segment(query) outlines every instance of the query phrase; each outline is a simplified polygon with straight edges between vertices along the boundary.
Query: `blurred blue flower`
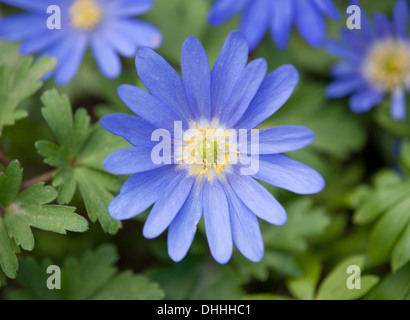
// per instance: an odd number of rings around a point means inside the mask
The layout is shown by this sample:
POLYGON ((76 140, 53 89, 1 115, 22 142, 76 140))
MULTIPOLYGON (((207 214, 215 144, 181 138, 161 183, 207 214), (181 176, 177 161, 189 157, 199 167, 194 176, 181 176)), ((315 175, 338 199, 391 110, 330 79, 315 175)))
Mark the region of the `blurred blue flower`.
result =
POLYGON ((252 175, 242 175, 241 169, 247 167, 240 162, 233 164, 230 159, 238 150, 228 151, 223 138, 230 134, 228 129, 244 129, 244 135, 274 113, 287 101, 298 81, 298 72, 292 65, 286 65, 267 75, 267 62, 263 59, 257 59, 247 64, 249 51, 246 41, 239 31, 229 34, 211 73, 206 52, 197 38, 190 36, 183 45, 181 61, 182 77, 160 56, 149 48, 139 48, 136 58, 137 73, 149 92, 131 85, 121 85, 118 90, 120 98, 139 117, 122 114, 113 114, 104 117, 100 122, 106 130, 127 140, 133 146, 113 153, 105 160, 104 165, 109 172, 116 174, 134 174, 124 183, 119 195, 108 205, 111 217, 121 220, 132 218, 153 206, 142 232, 147 239, 157 237, 168 228, 168 253, 174 261, 181 261, 189 250, 203 213, 209 246, 213 257, 220 263, 227 263, 232 255, 233 242, 245 257, 254 262, 262 260, 264 249, 263 241, 257 217, 279 226, 286 222, 286 212, 277 200, 254 178, 299 194, 314 194, 324 189, 324 181, 319 173, 305 165, 280 154, 300 149, 311 143, 314 138, 313 132, 307 128, 296 126, 285 126, 262 130, 259 135, 259 152, 248 156, 259 159, 259 170, 252 175), (173 149, 183 148, 185 160, 179 159, 168 164, 154 164, 152 153, 158 142, 153 142, 152 135, 157 128, 167 129, 173 137, 173 149), (186 139, 180 139, 180 146, 176 145, 177 136, 174 132, 174 121, 180 121, 182 131, 186 134, 193 130, 186 139))
POLYGON ((343 60, 333 67, 331 73, 335 80, 328 86, 326 91, 329 98, 343 97, 352 94, 349 103, 351 110, 356 113, 366 112, 382 102, 387 94, 391 94, 391 117, 396 120, 403 120, 406 116, 406 100, 405 93, 410 90, 410 41, 407 31, 409 15, 409 8, 406 0, 400 0, 395 3, 392 22, 383 15, 378 13, 374 14, 374 23, 372 24, 363 12, 361 20, 362 30, 353 30, 343 29, 341 33, 342 40, 329 40, 327 47, 327 52, 343 60))
POLYGON ((311 46, 318 47, 324 44, 326 33, 325 14, 336 20, 340 19, 340 15, 331 0, 216 0, 209 13, 208 20, 210 24, 216 26, 222 24, 235 15, 243 12, 240 24, 239 30, 242 31, 246 39, 251 50, 255 49, 269 29, 277 46, 281 49, 286 48, 293 24, 295 24, 300 33, 303 37, 311 46))
POLYGON ((43 55, 48 55, 56 58, 58 63, 55 73, 55 80, 57 84, 64 85, 68 83, 75 77, 87 48, 90 47, 100 70, 107 78, 115 78, 121 74, 121 64, 120 55, 127 57, 134 57, 138 47, 143 46, 158 48, 162 41, 162 36, 159 30, 150 24, 132 17, 149 11, 153 4, 153 0, 15 0, 0 0, 4 3, 28 10, 29 12, 10 15, 0 19, 0 39, 8 41, 23 41, 20 47, 21 54, 30 55, 39 52, 43 55), (61 14, 61 29, 49 29, 47 21, 53 18, 51 12, 47 14, 47 8, 53 5, 59 6, 61 14))

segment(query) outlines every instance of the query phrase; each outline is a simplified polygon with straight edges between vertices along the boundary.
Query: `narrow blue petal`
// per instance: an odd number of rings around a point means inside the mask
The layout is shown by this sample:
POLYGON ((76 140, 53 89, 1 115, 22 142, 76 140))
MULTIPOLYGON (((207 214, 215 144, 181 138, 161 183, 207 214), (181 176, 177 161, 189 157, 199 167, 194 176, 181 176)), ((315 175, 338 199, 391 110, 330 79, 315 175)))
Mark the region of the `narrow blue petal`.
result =
POLYGON ((173 132, 174 122, 181 119, 169 108, 161 103, 154 97, 144 90, 140 88, 130 85, 121 85, 118 89, 118 94, 127 107, 136 114, 152 125, 158 128, 163 128, 173 132))
POLYGON ((46 27, 46 21, 45 23, 46 16, 37 14, 29 13, 21 13, 10 15, 0 19, 0 39, 8 41, 18 41, 29 36, 48 30, 46 27))
POLYGON ((300 33, 307 42, 314 47, 318 47, 324 44, 326 32, 325 20, 324 17, 310 1, 302 0, 294 0, 296 8, 296 26, 300 33))
POLYGON ((253 262, 259 262, 262 260, 264 253, 264 247, 263 240, 257 217, 250 211, 230 188, 226 188, 231 220, 233 240, 238 249, 246 258, 253 262))
POLYGON ((294 20, 295 12, 294 2, 287 0, 277 0, 271 2, 271 33, 274 39, 277 46, 281 49, 285 49, 288 43, 288 41, 292 28, 294 20))
POLYGON ((405 91, 402 89, 397 89, 393 92, 391 100, 391 115, 393 119, 400 121, 404 120, 406 117, 406 102, 405 91))
POLYGON ((184 87, 187 98, 192 111, 198 121, 203 118, 207 120, 211 120, 211 76, 208 57, 206 52, 202 45, 196 37, 189 36, 182 46, 181 59, 181 68, 184 87))
POLYGON ((349 103, 351 110, 356 113, 361 113, 366 112, 378 104, 382 101, 385 95, 382 91, 376 89, 370 88, 366 88, 354 94, 350 99, 349 103))
POLYGON ((409 18, 409 6, 406 0, 400 0, 395 3, 393 15, 394 15, 394 24, 395 30, 398 35, 403 38, 407 37, 407 29, 409 18))
POLYGON ((109 205, 108 210, 111 217, 118 220, 126 220, 136 216, 147 209, 164 194, 164 190, 171 184, 174 179, 178 178, 177 172, 171 166, 167 166, 155 170, 139 173, 134 175, 125 182, 120 193, 109 205))
POLYGON ((163 196, 158 199, 150 213, 143 228, 143 234, 147 239, 151 239, 157 237, 165 231, 182 207, 191 191, 195 178, 190 176, 187 177, 187 172, 183 170, 178 173, 179 177, 176 183, 170 184, 163 192, 163 196))
POLYGON ((355 91, 362 89, 366 82, 363 78, 358 76, 353 76, 355 77, 349 77, 338 79, 330 83, 326 88, 326 93, 327 97, 332 98, 338 98, 343 97, 355 91))
POLYGON ((132 16, 141 15, 151 10, 154 4, 154 0, 117 0, 115 1, 110 1, 111 8, 109 14, 117 17, 128 16, 132 16))
POLYGON ((318 172, 306 165, 282 155, 260 155, 259 170, 257 174, 252 177, 266 182, 277 187, 285 189, 298 194, 314 194, 322 191, 325 185, 325 182, 323 178, 318 172))
POLYGON ((75 76, 82 62, 83 58, 88 46, 88 40, 86 34, 80 34, 76 36, 71 36, 67 38, 63 47, 59 48, 62 50, 67 50, 62 59, 58 59, 58 62, 55 73, 55 80, 58 85, 64 85, 70 82, 75 76))
POLYGON ((169 108, 182 119, 183 119, 188 123, 193 117, 188 104, 185 93, 183 82, 181 78, 175 70, 159 55, 151 49, 144 47, 138 50, 136 58, 136 62, 137 72, 144 85, 152 95, 169 108))
POLYGON ((50 0, 34 0, 36 1, 30 0, 1 0, 0 2, 2 2, 9 5, 30 11, 33 11, 39 13, 45 13, 47 8, 50 4, 50 0))
POLYGON ((354 66, 349 63, 343 62, 339 62, 332 66, 331 69, 330 74, 334 77, 346 77, 356 75, 358 74, 358 70, 354 66))
POLYGON ((115 20, 107 24, 107 29, 111 29, 117 33, 120 34, 130 42, 137 48, 142 47, 148 47, 152 49, 156 49, 160 47, 163 39, 160 30, 151 24, 141 20, 135 19, 122 19, 120 20, 115 20))
POLYGON ((185 203, 169 226, 168 235, 168 255, 176 262, 181 261, 186 255, 193 241, 197 229, 197 225, 201 219, 202 215, 202 191, 203 187, 202 183, 195 182, 193 187, 185 203))
POLYGON ((138 145, 142 141, 150 141, 152 133, 156 128, 141 118, 135 116, 124 114, 110 114, 103 117, 100 121, 101 125, 108 131, 127 140, 130 144, 134 145, 138 145))
POLYGON ((104 168, 109 172, 113 174, 125 175, 129 174, 133 174, 151 170, 167 165, 168 164, 155 164, 152 159, 152 149, 155 144, 149 140, 147 141, 140 141, 138 145, 131 147, 122 149, 115 152, 111 154, 105 159, 104 164, 104 168))
POLYGON ((63 30, 53 30, 43 31, 43 30, 38 33, 26 38, 21 44, 19 48, 20 53, 24 55, 30 55, 42 50, 48 47, 56 45, 57 42, 61 41, 63 37, 67 35, 65 32, 60 32, 63 30))
POLYGON ((251 51, 253 51, 261 41, 268 30, 270 13, 269 11, 270 7, 270 0, 259 0, 257 1, 252 1, 243 14, 242 19, 240 24, 240 28, 248 44, 251 51))
MULTIPOLYGON (((290 152, 298 150, 303 148, 311 144, 314 140, 315 135, 313 131, 305 127, 288 125, 288 126, 275 127, 260 131, 259 134, 259 154, 274 154, 290 152)), ((251 151, 251 144, 257 143, 251 139, 251 135, 248 135, 248 150, 251 151)))
POLYGON ((332 0, 313 0, 314 3, 319 10, 320 8, 320 10, 331 18, 335 20, 339 20, 341 17, 336 7, 333 3, 332 0))
POLYGON ((220 123, 225 125, 226 128, 233 128, 235 124, 239 121, 249 106, 250 102, 252 101, 259 89, 261 84, 265 77, 267 72, 267 63, 265 59, 259 58, 249 63, 238 80, 234 88, 230 97, 223 108, 220 119, 220 123))
POLYGON ((121 72, 121 62, 120 58, 114 49, 104 37, 101 33, 93 36, 91 40, 91 48, 94 56, 96 60, 98 66, 103 75, 109 78, 115 78, 119 76, 121 72))
POLYGON ((359 64, 363 57, 360 54, 360 53, 354 50, 337 40, 336 40, 331 39, 326 42, 325 47, 326 51, 330 54, 334 56, 348 61, 352 63, 356 63, 359 64))
POLYGON ((393 32, 393 27, 391 23, 387 17, 382 14, 378 13, 375 13, 373 17, 373 18, 378 35, 384 37, 388 37, 392 36, 393 32))
POLYGON ((252 129, 276 112, 288 99, 292 93, 298 81, 299 77, 297 70, 291 65, 285 65, 280 67, 273 72, 267 75, 261 85, 259 90, 252 101, 242 118, 236 126, 237 128, 250 130, 252 129))
POLYGON ((227 263, 231 257, 233 248, 232 236, 230 218, 229 207, 224 190, 219 180, 215 179, 211 183, 205 182, 204 186, 203 203, 204 217, 206 233, 211 253, 215 260, 220 263, 223 264, 227 263))
POLYGON ((275 225, 282 225, 286 223, 287 217, 285 209, 281 205, 266 188, 249 176, 239 174, 239 172, 237 173, 227 175, 230 184, 238 197, 253 213, 261 219, 275 225))
POLYGON ((244 9, 247 4, 248 4, 249 0, 217 0, 212 6, 209 13, 208 17, 208 21, 210 25, 219 25, 225 22, 239 12, 244 9))
POLYGON ((228 36, 218 57, 213 67, 211 77, 212 116, 219 118, 237 82, 246 66, 249 51, 246 41, 240 32, 234 31, 228 36))

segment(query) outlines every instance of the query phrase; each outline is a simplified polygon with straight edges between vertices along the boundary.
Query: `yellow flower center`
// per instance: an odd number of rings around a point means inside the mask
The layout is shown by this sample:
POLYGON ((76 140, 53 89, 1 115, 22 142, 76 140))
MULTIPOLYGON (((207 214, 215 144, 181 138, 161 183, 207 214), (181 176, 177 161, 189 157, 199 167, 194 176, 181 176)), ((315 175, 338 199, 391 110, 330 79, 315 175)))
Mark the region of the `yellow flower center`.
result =
POLYGON ((76 0, 70 8, 69 12, 70 16, 70 21, 72 26, 78 29, 89 31, 93 30, 100 21, 102 19, 103 13, 102 9, 99 5, 96 0, 76 0))
POLYGON ((200 128, 197 123, 194 123, 195 127, 194 134, 184 141, 184 145, 182 149, 184 156, 176 161, 184 160, 184 163, 187 164, 191 175, 206 176, 209 181, 214 174, 217 175, 224 171, 230 160, 232 154, 239 154, 239 152, 228 143, 229 130, 216 129, 212 127, 200 128))
POLYGON ((364 65, 364 72, 369 81, 375 85, 383 88, 388 91, 392 91, 396 88, 405 86, 410 80, 410 45, 401 41, 388 40, 382 43, 376 44, 370 51, 364 65))

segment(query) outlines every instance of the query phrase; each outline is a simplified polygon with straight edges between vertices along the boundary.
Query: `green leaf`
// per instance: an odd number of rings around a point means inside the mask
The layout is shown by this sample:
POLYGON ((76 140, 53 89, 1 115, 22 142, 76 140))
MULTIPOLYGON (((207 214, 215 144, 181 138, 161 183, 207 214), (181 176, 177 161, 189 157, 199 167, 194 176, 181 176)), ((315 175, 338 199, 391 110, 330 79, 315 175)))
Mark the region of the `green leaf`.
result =
POLYGON ((21 186, 22 180, 22 170, 18 161, 12 161, 9 165, 7 169, 6 173, 0 172, 0 205, 6 208, 14 201, 18 194, 21 186))
POLYGON ((381 281, 379 285, 374 288, 365 298, 368 300, 399 300, 408 299, 408 295, 410 294, 410 262, 408 264, 396 272, 389 274, 381 281))
POLYGON ((149 300, 160 299, 164 297, 163 291, 159 288, 158 284, 151 282, 146 276, 136 275, 129 271, 119 273, 115 265, 118 260, 118 254, 116 249, 111 245, 102 245, 93 252, 87 251, 81 258, 71 257, 66 258, 61 269, 61 290, 49 290, 46 286, 48 274, 46 273, 47 269, 52 263, 46 259, 40 264, 31 258, 23 259, 20 260, 21 269, 17 278, 17 280, 24 289, 19 290, 14 290, 7 294, 7 298, 13 300, 53 300, 149 300))
POLYGON ((84 218, 74 213, 75 208, 71 207, 58 206, 54 205, 45 205, 56 199, 57 193, 55 189, 49 186, 44 187, 43 183, 40 183, 22 192, 13 203, 6 210, 4 217, 5 222, 9 235, 15 239, 16 243, 24 249, 31 251, 34 246, 34 238, 31 229, 31 227, 63 234, 67 231, 82 232, 88 230, 88 223, 84 218))
POLYGON ((393 272, 395 272, 401 268, 410 261, 410 224, 406 227, 405 231, 396 244, 392 254, 392 264, 393 272))
POLYGON ((19 109, 19 104, 24 100, 34 94, 43 84, 39 81, 44 75, 55 67, 57 61, 48 57, 42 57, 33 63, 33 58, 26 58, 15 72, 12 74, 7 66, 0 66, 0 99, 2 106, 0 109, 0 137, 4 126, 13 125, 16 121, 27 116, 27 112, 25 110, 19 109))
POLYGON ((289 290, 296 298, 304 300, 313 300, 315 295, 316 287, 321 275, 322 267, 321 261, 315 257, 307 255, 303 255, 299 260, 299 264, 302 268, 303 272, 303 276, 294 278, 289 278, 286 283, 289 290))
POLYGON ((347 286, 347 280, 351 275, 347 273, 347 268, 352 265, 358 266, 362 271, 365 263, 365 256, 357 255, 358 256, 353 256, 346 259, 337 265, 328 276, 324 279, 319 288, 316 299, 321 300, 353 300, 362 297, 378 283, 379 279, 378 277, 371 275, 361 276, 361 285, 360 289, 349 289, 347 286))
POLYGON ((80 109, 73 115, 67 95, 60 95, 55 89, 43 93, 42 100, 44 106, 42 110, 43 116, 56 138, 57 144, 46 141, 40 141, 36 143, 37 152, 45 157, 45 163, 58 168, 51 184, 59 190, 58 203, 63 204, 69 204, 72 200, 77 189, 81 194, 88 214, 92 222, 99 221, 104 231, 110 234, 116 234, 122 223, 111 218, 108 213, 108 205, 113 199, 113 192, 118 192, 120 187, 117 177, 107 173, 103 167, 103 161, 110 153, 128 145, 124 140, 109 133, 98 124, 90 127, 90 117, 84 109, 80 109))
POLYGON ((16 254, 18 251, 18 249, 14 242, 10 237, 7 230, 3 219, 0 216, 0 267, 4 272, 6 276, 13 279, 16 277, 18 266, 16 254))

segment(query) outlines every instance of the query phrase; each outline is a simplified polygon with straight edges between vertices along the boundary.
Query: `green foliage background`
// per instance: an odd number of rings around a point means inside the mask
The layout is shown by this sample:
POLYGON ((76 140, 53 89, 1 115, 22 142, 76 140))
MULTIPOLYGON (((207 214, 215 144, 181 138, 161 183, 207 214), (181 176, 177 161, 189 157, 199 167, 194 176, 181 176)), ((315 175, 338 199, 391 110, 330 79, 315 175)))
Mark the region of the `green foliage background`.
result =
MULTIPOLYGON (((104 171, 102 161, 108 154, 127 145, 123 140, 104 131, 97 121, 104 115, 115 112, 130 113, 117 96, 117 87, 125 82, 143 87, 136 74, 133 59, 123 59, 124 72, 118 79, 108 80, 100 74, 89 53, 74 81, 65 87, 57 87, 51 79, 43 85, 38 80, 56 64, 52 59, 44 58, 37 61, 18 55, 18 43, 0 43, 0 298, 5 299, 353 299, 410 299, 410 117, 401 124, 390 119, 387 101, 371 113, 356 115, 349 111, 346 99, 327 101, 323 90, 330 79, 327 73, 334 60, 321 49, 310 48, 294 31, 287 51, 278 51, 268 35, 250 58, 265 57, 271 71, 283 64, 294 64, 300 72, 301 80, 290 100, 279 112, 262 124, 260 128, 282 125, 305 125, 316 133, 316 141, 305 149, 289 155, 319 170, 328 184, 322 193, 312 196, 299 196, 267 186, 287 210, 289 218, 286 226, 278 227, 261 222, 265 246, 265 258, 256 265, 236 252, 228 265, 218 265, 210 255, 202 222, 187 258, 177 265, 167 256, 166 235, 153 240, 143 239, 142 227, 147 214, 123 223, 110 219, 106 208, 126 178, 114 176, 104 171), (51 291, 46 288, 47 267, 54 264, 62 267, 62 289, 51 291), (361 290, 347 290, 348 265, 358 265, 362 268, 361 290)), ((201 0, 156 0, 154 9, 143 17, 163 31, 164 41, 158 52, 179 71, 180 49, 187 35, 195 35, 203 43, 213 64, 226 37, 237 25, 236 18, 218 28, 208 27, 206 19, 210 3, 201 0)), ((370 13, 379 11, 390 14, 394 2, 362 0, 362 7, 370 13)), ((336 37, 343 22, 328 21, 328 36, 336 37)), ((1 4, 0 14, 5 15, 17 10, 1 4)), ((345 1, 335 1, 343 13, 345 1)))

